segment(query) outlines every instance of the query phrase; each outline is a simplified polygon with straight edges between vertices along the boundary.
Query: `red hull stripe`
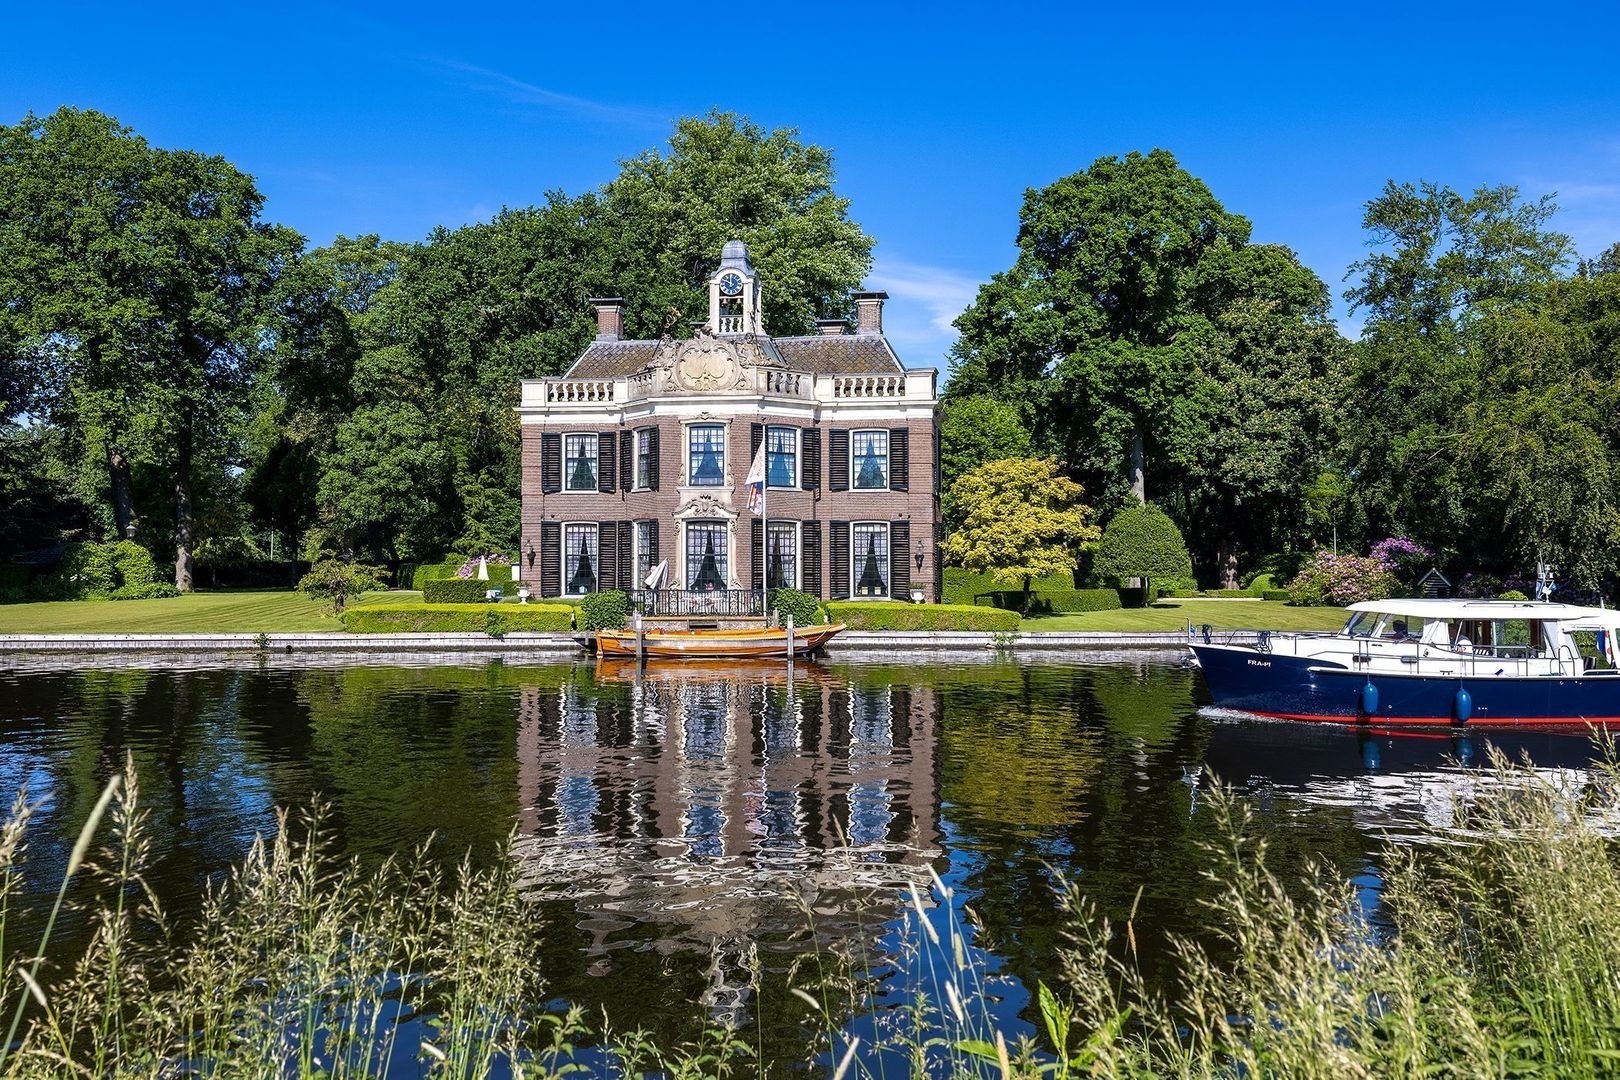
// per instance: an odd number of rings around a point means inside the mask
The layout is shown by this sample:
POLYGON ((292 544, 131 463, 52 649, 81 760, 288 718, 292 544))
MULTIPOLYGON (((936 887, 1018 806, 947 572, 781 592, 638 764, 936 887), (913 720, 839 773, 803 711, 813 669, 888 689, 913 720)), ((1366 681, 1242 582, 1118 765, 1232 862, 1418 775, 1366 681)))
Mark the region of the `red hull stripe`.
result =
POLYGON ((1358 726, 1403 725, 1446 725, 1466 728, 1501 725, 1552 725, 1565 726, 1606 725, 1620 725, 1620 717, 1544 717, 1474 718, 1460 725, 1450 717, 1401 717, 1383 716, 1372 718, 1339 715, 1282 713, 1252 710, 1257 715, 1277 719, 1334 723, 1358 726))

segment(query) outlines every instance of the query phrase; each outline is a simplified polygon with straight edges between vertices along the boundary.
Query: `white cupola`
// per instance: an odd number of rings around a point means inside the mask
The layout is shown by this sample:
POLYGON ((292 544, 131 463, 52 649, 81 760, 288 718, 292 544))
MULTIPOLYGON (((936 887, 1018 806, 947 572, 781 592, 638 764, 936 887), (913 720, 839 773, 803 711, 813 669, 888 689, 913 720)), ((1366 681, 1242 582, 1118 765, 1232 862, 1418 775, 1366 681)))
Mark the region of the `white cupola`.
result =
POLYGON ((717 335, 763 334, 760 313, 760 287, 745 244, 739 240, 731 240, 723 246, 719 267, 709 280, 710 302, 710 325, 717 335))

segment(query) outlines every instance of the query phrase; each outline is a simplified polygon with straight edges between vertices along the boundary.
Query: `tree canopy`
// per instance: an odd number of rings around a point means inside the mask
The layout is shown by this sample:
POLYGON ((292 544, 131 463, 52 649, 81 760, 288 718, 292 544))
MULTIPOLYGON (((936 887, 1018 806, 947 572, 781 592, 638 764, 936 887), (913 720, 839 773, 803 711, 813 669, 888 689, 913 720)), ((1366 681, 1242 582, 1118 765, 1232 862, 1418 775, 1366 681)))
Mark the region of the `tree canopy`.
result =
POLYGON ((991 279, 957 323, 962 335, 953 357, 950 397, 989 393, 1031 404, 1036 448, 1059 455, 1107 509, 1154 495, 1205 538, 1204 558, 1213 564, 1218 549, 1274 550, 1299 523, 1297 490, 1321 469, 1344 346, 1328 318, 1326 286, 1283 246, 1251 244, 1249 220, 1230 212, 1166 150, 1097 159, 1088 169, 1026 193, 1017 236, 1019 255, 1013 267, 991 279))
POLYGON ((959 477, 952 488, 951 497, 961 514, 961 524, 946 537, 942 552, 952 563, 972 570, 990 572, 996 581, 1020 584, 1028 600, 1031 578, 1073 571, 1081 547, 1097 538, 1091 508, 1080 501, 1084 493, 1082 487, 1064 476, 1056 459, 1013 458, 985 462, 959 477))

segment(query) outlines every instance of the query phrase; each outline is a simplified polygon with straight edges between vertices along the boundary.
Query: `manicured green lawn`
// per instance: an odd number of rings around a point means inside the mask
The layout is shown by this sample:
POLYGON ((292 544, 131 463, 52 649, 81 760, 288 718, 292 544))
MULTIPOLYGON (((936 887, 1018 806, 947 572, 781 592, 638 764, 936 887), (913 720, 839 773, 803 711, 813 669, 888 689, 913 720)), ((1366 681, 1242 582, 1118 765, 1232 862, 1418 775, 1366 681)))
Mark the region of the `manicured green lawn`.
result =
MULTIPOLYGON (((220 590, 199 592, 172 599, 51 602, 0 605, 0 633, 230 633, 341 631, 340 621, 326 612, 326 605, 295 591, 220 590)), ((420 602, 420 592, 375 592, 350 602, 357 605, 420 602)))
POLYGON ((1286 630, 1328 630, 1341 628, 1347 616, 1341 608, 1295 608, 1279 602, 1185 599, 1160 601, 1153 607, 1045 616, 1023 620, 1020 629, 1032 631, 1082 631, 1086 630, 1137 631, 1164 631, 1183 630, 1189 623, 1199 625, 1207 623, 1214 627, 1286 630))

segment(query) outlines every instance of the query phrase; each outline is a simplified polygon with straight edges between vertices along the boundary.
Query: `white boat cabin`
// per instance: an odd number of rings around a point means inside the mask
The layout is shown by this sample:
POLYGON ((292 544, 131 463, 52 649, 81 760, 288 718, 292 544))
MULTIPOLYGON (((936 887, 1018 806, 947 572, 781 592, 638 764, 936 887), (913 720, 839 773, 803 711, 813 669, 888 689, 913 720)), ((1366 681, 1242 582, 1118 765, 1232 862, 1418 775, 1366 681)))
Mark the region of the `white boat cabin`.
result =
POLYGON ((1350 617, 1342 630, 1329 634, 1271 634, 1268 643, 1272 652, 1304 656, 1356 669, 1444 675, 1496 676, 1616 674, 1616 636, 1620 631, 1620 611, 1540 601, 1415 598, 1363 602, 1349 606, 1350 617))

